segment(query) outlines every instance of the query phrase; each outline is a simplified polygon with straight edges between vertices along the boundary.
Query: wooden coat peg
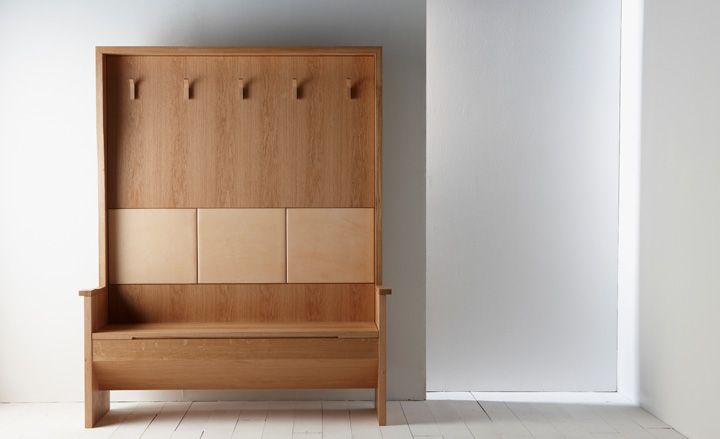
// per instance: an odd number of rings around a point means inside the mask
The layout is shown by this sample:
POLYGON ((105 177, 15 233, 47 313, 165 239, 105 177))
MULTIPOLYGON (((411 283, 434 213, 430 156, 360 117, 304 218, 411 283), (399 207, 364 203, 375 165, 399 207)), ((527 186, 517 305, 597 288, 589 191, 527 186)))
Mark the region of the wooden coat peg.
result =
POLYGON ((298 99, 298 83, 297 78, 292 78, 292 98, 294 99, 298 99))
POLYGON ((184 98, 185 100, 189 100, 190 98, 190 84, 189 79, 185 78, 183 81, 184 87, 184 98))
POLYGON ((352 82, 351 78, 347 77, 345 81, 346 87, 346 91, 347 99, 352 99, 352 82))
POLYGON ((245 89, 244 78, 240 78, 238 79, 239 87, 240 99, 245 99, 245 89))
POLYGON ((129 90, 130 100, 135 100, 136 98, 136 90, 135 81, 134 79, 130 79, 128 80, 129 84, 129 90))

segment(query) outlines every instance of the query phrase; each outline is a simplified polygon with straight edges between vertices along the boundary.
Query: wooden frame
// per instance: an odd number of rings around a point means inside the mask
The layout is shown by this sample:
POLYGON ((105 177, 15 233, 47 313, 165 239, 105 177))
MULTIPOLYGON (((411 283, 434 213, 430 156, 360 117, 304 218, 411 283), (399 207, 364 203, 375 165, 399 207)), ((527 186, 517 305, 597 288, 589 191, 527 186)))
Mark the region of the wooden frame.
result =
MULTIPOLYGON (((92 427, 109 410, 109 390, 128 389, 293 388, 374 388, 379 425, 386 424, 386 295, 392 292, 382 284, 382 47, 97 47, 96 52, 99 218, 99 289, 80 292, 85 305, 85 427, 92 427), (315 57, 321 64, 323 57, 371 57, 374 67, 373 149, 374 281, 369 291, 363 285, 339 284, 270 284, 266 286, 214 285, 110 285, 108 209, 114 207, 109 196, 108 166, 108 58, 113 56, 146 57, 315 57), (228 313, 221 305, 229 300, 243 307, 228 313), (174 305, 197 310, 194 314, 172 311, 174 305), (155 291, 157 300, 147 301, 145 291, 155 291), (306 322, 285 319, 298 319, 301 313, 306 322), (327 301, 336 296, 340 302, 327 301), (338 289, 343 295, 331 292, 338 289)), ((125 89, 123 98, 143 102, 143 79, 127 78, 123 82, 125 89)), ((344 102, 357 102, 357 85, 344 76, 340 88, 344 102)), ((253 79, 239 76, 233 86, 238 87, 241 100, 252 100, 253 79)), ((193 82, 185 77, 184 97, 193 103, 195 94, 193 82)), ((299 101, 303 100, 303 82, 299 81, 295 90, 299 101)), ((234 207, 199 205, 194 208, 234 207)), ((257 207, 305 207, 285 205, 257 207)), ((368 207, 362 205, 334 207, 368 207)), ((155 206, 175 208, 184 206, 155 206)))
POLYGON ((93 349, 92 334, 107 324, 107 300, 108 296, 106 286, 92 290, 80 291, 80 296, 84 297, 84 368, 85 428, 92 427, 109 409, 109 392, 100 389, 99 384, 93 370, 93 349))

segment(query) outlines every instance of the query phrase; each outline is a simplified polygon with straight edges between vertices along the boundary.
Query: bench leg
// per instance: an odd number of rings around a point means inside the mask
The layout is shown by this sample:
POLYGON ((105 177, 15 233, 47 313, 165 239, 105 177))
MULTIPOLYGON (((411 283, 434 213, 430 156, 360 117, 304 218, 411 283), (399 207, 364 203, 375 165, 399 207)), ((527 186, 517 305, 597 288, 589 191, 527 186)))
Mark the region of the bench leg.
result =
POLYGON ((98 390, 96 383, 93 382, 92 375, 91 373, 89 377, 86 373, 85 382, 85 392, 84 413, 85 411, 84 422, 85 428, 93 428, 101 418, 109 411, 110 401, 109 396, 110 392, 98 390))
POLYGON ((386 343, 387 345, 386 336, 387 332, 386 327, 386 294, 381 294, 376 288, 375 321, 378 328, 378 358, 377 385, 375 391, 375 405, 378 422, 380 426, 385 426, 387 422, 386 415, 386 343))
POLYGON ((109 391, 104 391, 100 390, 94 375, 93 367, 92 348, 92 332, 105 325, 107 321, 107 289, 103 288, 86 294, 81 293, 84 297, 84 422, 85 428, 90 428, 94 427, 99 419, 109 411, 109 391))
POLYGON ((375 405, 379 426, 386 426, 386 384, 387 380, 386 375, 386 340, 385 317, 385 310, 384 295, 379 302, 380 308, 378 315, 379 338, 378 341, 378 360, 377 383, 375 391, 375 405))
POLYGON ((377 387, 375 393, 375 404, 378 423, 381 426, 385 426, 387 423, 386 395, 385 386, 381 387, 383 388, 377 387))

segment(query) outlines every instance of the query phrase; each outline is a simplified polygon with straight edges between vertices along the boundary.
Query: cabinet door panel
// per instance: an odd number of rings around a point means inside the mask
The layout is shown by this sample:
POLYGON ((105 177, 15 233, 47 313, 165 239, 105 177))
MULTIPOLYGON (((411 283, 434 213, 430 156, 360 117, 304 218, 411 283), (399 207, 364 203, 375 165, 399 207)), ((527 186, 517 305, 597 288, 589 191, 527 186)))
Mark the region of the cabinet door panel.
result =
POLYGON ((372 283, 374 279, 374 209, 353 208, 343 209, 332 209, 317 208, 313 209, 287 209, 287 278, 289 283, 372 283))
POLYGON ((285 283, 285 209, 198 209, 198 283, 285 283))
POLYGON ((109 245, 109 268, 110 284, 174 284, 195 283, 197 279, 196 209, 110 209, 108 213, 109 245))

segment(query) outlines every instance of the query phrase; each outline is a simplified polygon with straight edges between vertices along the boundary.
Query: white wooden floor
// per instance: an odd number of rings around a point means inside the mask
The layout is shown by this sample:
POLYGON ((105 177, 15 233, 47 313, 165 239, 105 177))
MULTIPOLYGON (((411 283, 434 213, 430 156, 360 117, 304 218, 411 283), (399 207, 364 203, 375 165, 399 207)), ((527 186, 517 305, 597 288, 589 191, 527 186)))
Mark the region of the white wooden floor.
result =
POLYGON ((564 403, 486 402, 470 400, 431 400, 418 402, 388 402, 388 426, 379 428, 370 402, 167 402, 113 403, 111 412, 101 422, 99 428, 84 430, 81 426, 82 405, 78 403, 33 404, 27 403, 0 404, 0 438, 40 438, 47 439, 82 438, 187 438, 197 439, 232 438, 312 439, 321 438, 399 438, 552 439, 556 438, 617 439, 675 439, 684 437, 639 407, 598 404, 589 405, 564 403))

